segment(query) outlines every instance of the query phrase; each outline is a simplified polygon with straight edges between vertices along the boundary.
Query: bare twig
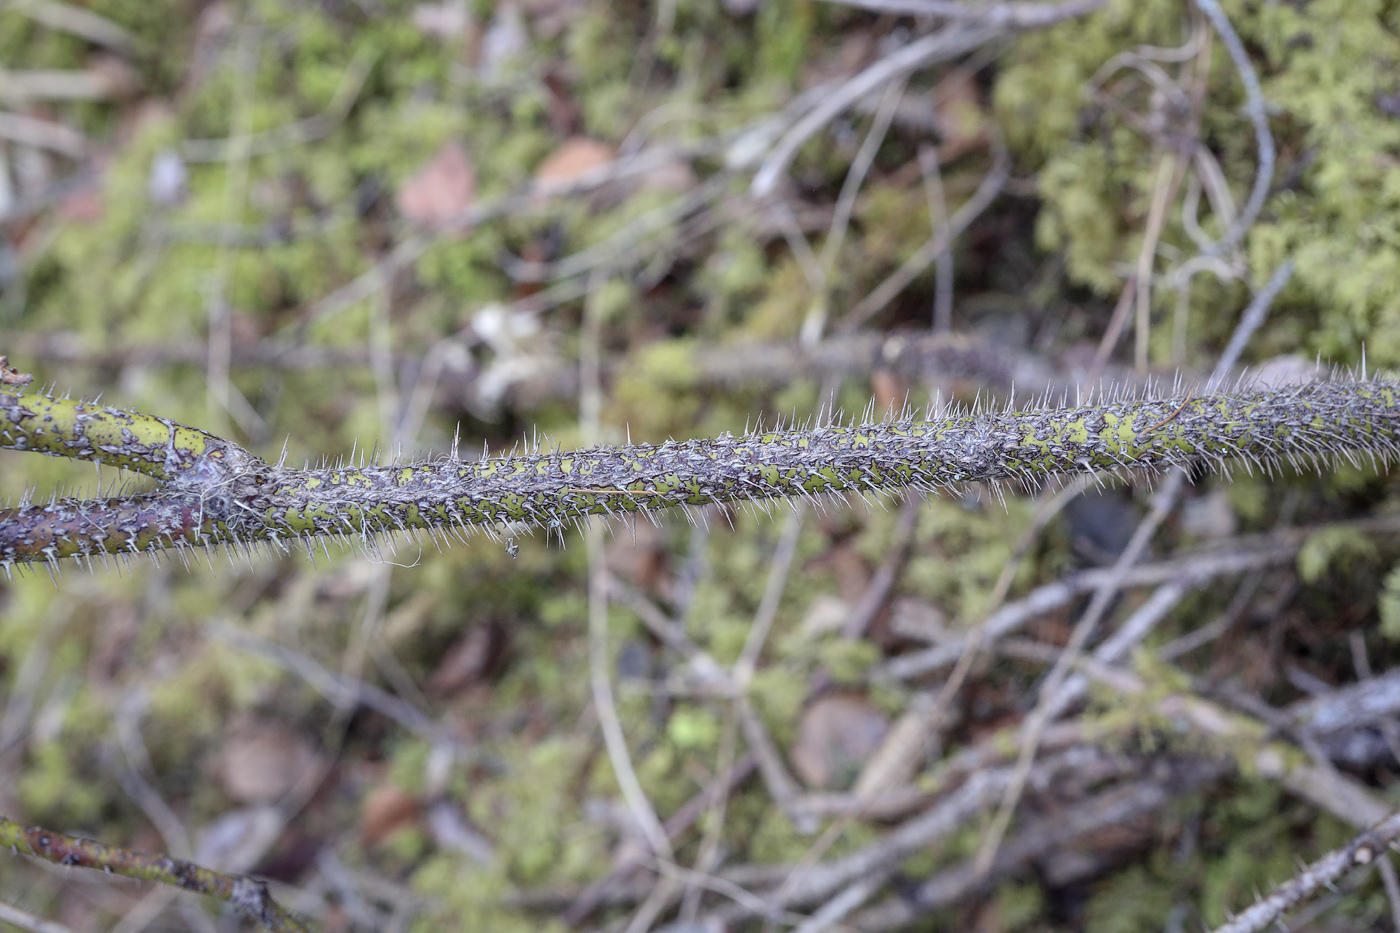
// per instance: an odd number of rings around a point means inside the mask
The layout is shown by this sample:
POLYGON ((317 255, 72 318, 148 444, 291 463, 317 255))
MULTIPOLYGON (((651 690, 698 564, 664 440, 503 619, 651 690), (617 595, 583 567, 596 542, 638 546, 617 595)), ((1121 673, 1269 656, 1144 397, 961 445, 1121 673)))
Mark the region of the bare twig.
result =
POLYGON ((897 296, 950 246, 991 204, 1000 193, 1010 176, 1010 159, 1003 144, 994 140, 996 154, 993 166, 983 179, 974 193, 930 239, 901 264, 899 268, 857 304, 841 319, 839 330, 844 333, 859 328, 897 296))
POLYGON ((65 125, 51 121, 9 112, 0 112, 0 138, 31 147, 50 150, 72 159, 81 159, 87 151, 87 139, 81 132, 65 125))
POLYGON ((1378 864, 1391 914, 1391 922, 1396 929, 1400 929, 1400 880, 1388 851, 1385 856, 1379 860, 1378 864))
MULTIPOLYGON (((669 838, 674 842, 720 799, 731 793, 755 771, 756 757, 750 752, 739 758, 730 770, 720 776, 668 818, 663 825, 669 838)), ((592 885, 572 900, 564 914, 564 921, 575 927, 608 897, 608 892, 613 889, 634 869, 646 863, 648 857, 638 848, 629 851, 620 859, 607 877, 592 885)))
POLYGON ((1095 10, 1103 5, 1103 0, 1083 0, 1077 3, 1006 2, 991 5, 955 0, 826 0, 841 5, 883 13, 960 21, 984 20, 1003 21, 1023 28, 1049 25, 1069 15, 1081 15, 1095 10), (1078 12, 1068 13, 1067 8, 1073 8, 1078 12))
MULTIPOLYGON (((1309 532, 1299 528, 1274 534, 1234 540, 1212 549, 1134 568, 1118 578, 1119 589, 1161 584, 1178 577, 1196 582, 1290 563, 1309 532)), ((1075 597, 1090 592, 1116 578, 1110 568, 1081 571, 1040 587, 990 615, 985 626, 985 640, 994 640, 1016 631, 1032 619, 1062 607, 1075 597)), ((875 670, 873 677, 905 679, 927 675, 956 662, 968 649, 973 639, 964 637, 891 659, 875 670)), ((1389 523, 1382 525, 1368 518, 1364 526, 1374 531, 1397 530, 1400 526, 1389 523)))
POLYGON ((70 928, 58 923, 36 917, 0 900, 0 921, 16 927, 26 933, 74 933, 70 928))
POLYGON ((36 22, 55 30, 62 31, 123 54, 129 54, 135 50, 136 42, 129 32, 108 18, 81 6, 59 0, 12 0, 10 6, 36 22))
POLYGON ((86 70, 46 69, 24 70, 0 70, 0 99, 15 104, 24 104, 36 101, 85 101, 106 100, 132 91, 132 74, 122 69, 105 69, 91 68, 86 70))
POLYGON ((777 614, 794 558, 805 514, 805 507, 799 504, 785 521, 771 565, 764 592, 741 653, 733 668, 732 679, 740 689, 746 689, 753 675, 777 614))
POLYGON ((834 268, 846 235, 859 191, 887 133, 905 89, 905 81, 895 80, 888 85, 876 109, 873 121, 848 170, 833 213, 833 218, 819 258, 819 266, 828 277, 834 268))
POLYGON ((410 703, 379 688, 355 678, 332 672, 304 654, 261 638, 249 632, 217 624, 212 630, 214 637, 276 664, 301 679, 334 705, 352 710, 361 707, 373 710, 398 724, 402 728, 434 744, 447 744, 466 756, 472 754, 472 749, 447 727, 434 722, 423 712, 410 703))
MULTIPOLYGON (((669 838, 636 775, 614 701, 609 670, 611 661, 608 649, 608 574, 604 559, 602 523, 595 519, 588 523, 585 534, 588 563, 588 635, 590 680, 593 701, 610 761, 624 800, 653 854, 668 861, 675 860, 669 838)), ((590 289, 590 298, 585 307, 581 360, 580 422, 585 438, 596 443, 599 436, 601 407, 599 330, 601 326, 596 298, 600 281, 590 289)))
POLYGON ((1246 112, 1254 127, 1259 162, 1251 192, 1239 216, 1220 238, 1204 251, 1207 255, 1218 256, 1232 249, 1254 224, 1268 195, 1272 180, 1276 155, 1273 139, 1268 125, 1265 101, 1256 75, 1243 44, 1216 0, 1194 0, 1196 5, 1212 23, 1224 44, 1245 88, 1246 96, 1246 112))
POLYGON ((1189 761, 1171 780, 1135 780, 1095 796, 1064 813, 1039 821, 1008 841, 989 870, 983 871, 973 859, 923 882, 909 897, 896 897, 854 918, 853 927, 863 933, 875 933, 904 926, 931 910, 952 905, 988 889, 994 881, 1022 871, 1033 860, 1064 849, 1083 837, 1110 827, 1117 828, 1160 810, 1179 793, 1184 793, 1213 777, 1217 769, 1189 761))
POLYGON ((916 40, 875 62, 824 97, 789 129, 772 149, 756 172, 750 190, 755 197, 765 198, 775 193, 790 164, 802 147, 837 116, 856 102, 890 82, 904 78, 918 69, 959 56, 1005 34, 1006 30, 1002 24, 988 25, 978 24, 954 25, 916 40))
MULTIPOLYGON (((966 782, 919 815, 907 820, 876 842, 837 859, 805 867, 800 873, 784 868, 781 884, 764 898, 766 903, 786 908, 816 903, 858 880, 876 875, 914 852, 927 849, 952 835, 995 800, 1013 777, 1013 768, 1003 767, 980 769, 968 775, 966 782)), ((1128 765, 1092 746, 1078 745, 1046 757, 1035 766, 1031 782, 1038 788, 1048 788, 1072 775, 1086 781, 1101 781, 1122 775, 1128 765)), ((737 910, 724 913, 724 919, 732 922, 750 914, 737 910)))
MULTIPOLYGON (((919 149, 918 156, 931 220, 935 234, 949 223, 945 193, 937 147, 924 146, 919 149)), ((939 253, 935 261, 935 298, 931 329, 936 333, 951 332, 954 289, 953 253, 950 245, 939 253)))

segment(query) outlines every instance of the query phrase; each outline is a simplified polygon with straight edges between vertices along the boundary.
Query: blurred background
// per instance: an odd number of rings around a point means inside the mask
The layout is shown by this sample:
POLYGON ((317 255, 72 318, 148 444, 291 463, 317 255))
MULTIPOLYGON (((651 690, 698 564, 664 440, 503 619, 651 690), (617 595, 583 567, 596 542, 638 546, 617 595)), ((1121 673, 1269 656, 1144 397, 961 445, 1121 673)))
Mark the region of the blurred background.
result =
MULTIPOLYGON (((1250 299, 1286 259, 1296 268, 1242 358, 1281 382, 1339 366, 1400 364, 1400 7, 1384 2, 1222 3, 1167 0, 988 5, 917 0, 241 0, 10 0, 0 10, 0 350, 47 387, 182 421, 293 463, 445 455, 459 431, 462 455, 736 433, 761 422, 993 401, 1208 375, 1250 299)), ((270 878, 277 897, 332 931, 367 930, 1195 930, 1218 924, 1400 799, 1400 586, 1393 481, 1368 463, 1324 473, 1196 475, 1190 485, 1108 482, 883 501, 724 509, 450 546, 403 538, 374 551, 220 554, 23 575, 0 585, 0 812, 18 821, 270 878), (1121 559, 1138 527, 1151 536, 1132 564, 1121 559), (1064 652, 1077 628, 1087 636, 1085 663, 1064 652)), ((191 895, 0 854, 0 901, 70 930, 239 930, 239 917, 191 895)), ((1400 888, 1387 861, 1331 892, 1292 929, 1396 929, 1400 888)), ((108 470, 3 451, 0 484, 10 499, 130 481, 108 470)))

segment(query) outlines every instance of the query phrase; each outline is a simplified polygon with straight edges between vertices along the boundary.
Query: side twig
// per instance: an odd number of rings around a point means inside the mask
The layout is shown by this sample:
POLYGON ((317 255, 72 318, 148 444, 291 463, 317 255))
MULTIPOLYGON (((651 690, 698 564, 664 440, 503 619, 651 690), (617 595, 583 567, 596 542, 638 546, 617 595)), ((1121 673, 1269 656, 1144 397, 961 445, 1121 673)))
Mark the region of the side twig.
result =
POLYGON ((1396 811, 1346 845, 1329 853, 1308 866, 1256 904, 1216 930, 1215 933, 1256 933, 1269 928, 1291 910, 1315 897, 1325 889, 1331 888, 1343 876, 1359 868, 1369 866, 1386 857, 1388 848, 1400 838, 1400 811, 1396 811))
POLYGON ((309 933, 310 927, 271 898, 266 883, 246 876, 223 873, 187 861, 166 856, 140 853, 38 828, 28 828, 0 815, 0 846, 62 866, 88 868, 139 880, 152 881, 226 901, 245 916, 258 922, 273 933, 309 933))

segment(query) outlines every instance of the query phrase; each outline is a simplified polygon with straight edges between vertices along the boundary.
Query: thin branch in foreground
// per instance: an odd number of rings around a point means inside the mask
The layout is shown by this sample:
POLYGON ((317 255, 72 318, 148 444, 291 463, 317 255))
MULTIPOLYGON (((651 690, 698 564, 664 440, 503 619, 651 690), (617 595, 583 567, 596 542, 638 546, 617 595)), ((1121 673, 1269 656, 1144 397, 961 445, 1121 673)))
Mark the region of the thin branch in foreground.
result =
POLYGON ((1346 845, 1329 853, 1305 868, 1266 897, 1218 929, 1214 933, 1257 933, 1270 927, 1290 911, 1315 897, 1325 889, 1332 887, 1343 876, 1357 869, 1371 865, 1379 858, 1385 858, 1389 847, 1400 838, 1400 811, 1396 811, 1346 845))
POLYGON ((273 933, 310 933, 310 928, 300 919, 277 903, 269 893, 266 883, 246 876, 224 873, 183 860, 161 855, 139 853, 89 840, 22 825, 0 815, 0 846, 62 866, 88 868, 139 880, 156 882, 228 902, 243 915, 261 924, 273 933))

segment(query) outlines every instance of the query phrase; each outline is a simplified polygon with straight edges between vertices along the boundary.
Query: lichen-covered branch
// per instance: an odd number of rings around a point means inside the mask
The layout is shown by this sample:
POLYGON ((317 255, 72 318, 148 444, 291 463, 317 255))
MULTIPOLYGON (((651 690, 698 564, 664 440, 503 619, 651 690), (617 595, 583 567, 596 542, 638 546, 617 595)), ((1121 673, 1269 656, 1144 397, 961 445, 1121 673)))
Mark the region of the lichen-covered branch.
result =
POLYGON ((966 413, 932 420, 905 418, 858 424, 827 424, 680 442, 540 453, 470 462, 448 459, 394 465, 297 470, 267 463, 226 441, 161 419, 49 399, 11 387, 0 392, 0 445, 137 467, 165 481, 143 496, 97 500, 60 499, 0 510, 0 562, 7 568, 17 563, 227 544, 241 546, 338 536, 366 541, 378 533, 419 529, 455 533, 513 523, 555 529, 590 517, 732 502, 758 502, 826 494, 940 490, 972 482, 1035 483, 1055 476, 1114 469, 1159 470, 1183 464, 1321 465, 1341 456, 1387 461, 1400 449, 1400 383, 1374 380, 1334 380, 1274 391, 1241 391, 1200 397, 1124 398, 1070 408, 1036 407, 1018 411, 966 413))
POLYGON ((161 883, 228 902, 245 916, 258 922, 274 933, 310 933, 305 923, 277 903, 268 892, 266 884, 246 876, 227 874, 167 856, 139 853, 90 840, 69 836, 38 828, 29 828, 0 815, 0 846, 62 866, 94 869, 130 878, 161 883))

